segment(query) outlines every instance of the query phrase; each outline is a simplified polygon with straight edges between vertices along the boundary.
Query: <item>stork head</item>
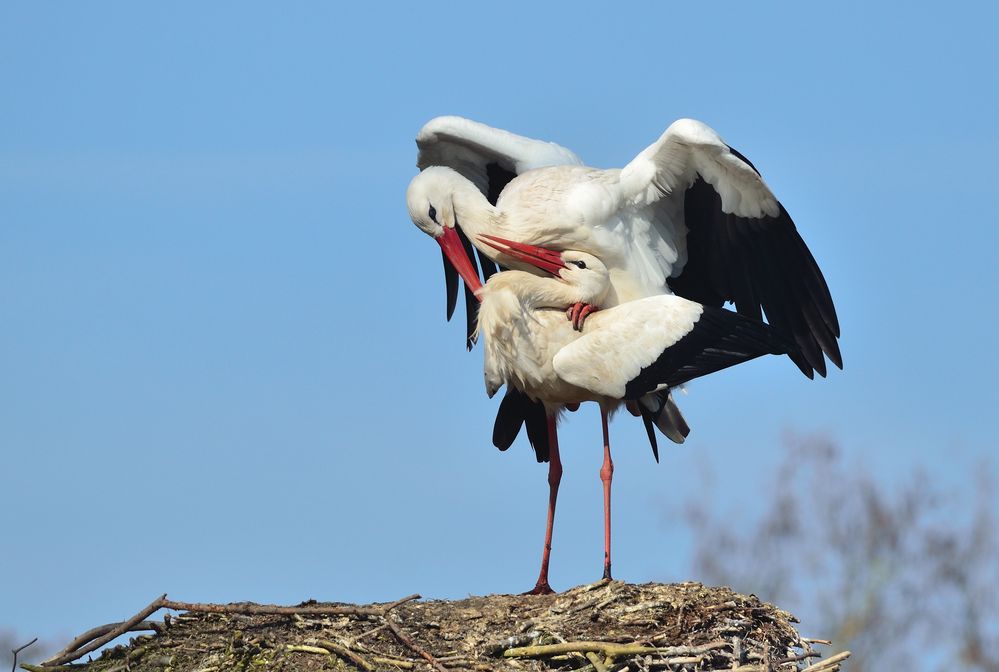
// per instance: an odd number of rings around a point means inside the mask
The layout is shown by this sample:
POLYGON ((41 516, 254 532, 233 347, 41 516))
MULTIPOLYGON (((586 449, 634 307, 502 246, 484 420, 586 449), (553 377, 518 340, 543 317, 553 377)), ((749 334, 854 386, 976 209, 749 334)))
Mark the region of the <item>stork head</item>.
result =
POLYGON ((436 239, 442 236, 446 228, 454 228, 456 224, 453 202, 454 178, 459 175, 454 171, 446 167, 430 166, 414 177, 407 190, 407 205, 411 219, 423 232, 436 239))
POLYGON ((418 228, 431 237, 440 245, 446 258, 454 267, 470 289, 477 292, 481 289, 481 282, 475 269, 455 228, 457 223, 453 202, 454 178, 460 176, 454 171, 448 168, 431 166, 419 173, 411 182, 407 190, 407 205, 411 219, 418 228))
POLYGON ((511 257, 539 269, 545 273, 572 287, 578 296, 577 300, 592 303, 599 303, 607 292, 610 282, 608 269, 600 259, 588 253, 573 250, 557 251, 538 246, 521 243, 489 235, 483 235, 478 238, 483 243, 511 257))

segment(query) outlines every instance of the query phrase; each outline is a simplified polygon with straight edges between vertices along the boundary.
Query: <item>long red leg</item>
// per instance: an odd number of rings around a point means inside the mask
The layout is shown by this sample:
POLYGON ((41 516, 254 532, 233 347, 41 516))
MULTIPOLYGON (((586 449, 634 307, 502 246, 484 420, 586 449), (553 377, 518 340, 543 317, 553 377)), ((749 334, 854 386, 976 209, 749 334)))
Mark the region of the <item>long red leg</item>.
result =
POLYGON ((535 588, 525 594, 537 595, 553 593, 548 581, 548 575, 549 563, 552 541, 553 526, 558 490, 562 474, 562 466, 560 461, 556 425, 556 419, 554 415, 547 415, 550 453, 548 482, 550 490, 545 538, 540 573, 535 588))
POLYGON ((604 455, 602 467, 600 471, 600 477, 603 483, 604 505, 604 530, 605 552, 603 579, 612 579, 611 572, 611 490, 612 478, 614 469, 610 451, 609 440, 608 419, 606 411, 601 407, 601 417, 604 446, 604 455))

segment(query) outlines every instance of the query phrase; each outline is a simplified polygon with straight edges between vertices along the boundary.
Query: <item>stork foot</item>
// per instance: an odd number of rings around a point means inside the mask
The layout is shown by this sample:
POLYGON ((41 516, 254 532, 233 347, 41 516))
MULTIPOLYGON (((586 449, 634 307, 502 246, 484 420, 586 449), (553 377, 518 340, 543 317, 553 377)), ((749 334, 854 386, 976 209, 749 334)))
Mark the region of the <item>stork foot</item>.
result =
POLYGON ((586 317, 593 312, 599 310, 599 308, 587 303, 577 302, 566 310, 567 319, 573 324, 573 328, 578 331, 582 331, 586 317))
POLYGON ((611 573, 611 567, 609 563, 604 565, 604 570, 602 579, 608 581, 613 580, 611 573))
POLYGON ((521 594, 524 595, 545 595, 554 594, 555 592, 550 586, 547 581, 539 581, 537 585, 533 589, 521 594))

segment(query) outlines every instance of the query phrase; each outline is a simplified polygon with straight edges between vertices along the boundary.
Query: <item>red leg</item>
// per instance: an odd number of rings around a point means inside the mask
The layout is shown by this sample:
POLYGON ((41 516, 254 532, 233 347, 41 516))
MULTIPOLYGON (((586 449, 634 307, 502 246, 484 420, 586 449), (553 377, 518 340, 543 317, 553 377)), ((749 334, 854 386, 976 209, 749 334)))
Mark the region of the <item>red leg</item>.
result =
POLYGON ((578 302, 567 308, 566 313, 567 318, 573 325, 574 330, 582 331, 584 322, 587 316, 600 309, 596 306, 580 302, 578 302))
POLYGON ((583 330, 584 321, 589 314, 598 310, 598 308, 590 304, 584 304, 574 322, 574 326, 576 330, 581 331, 583 330))
POLYGON ((550 490, 545 538, 540 574, 535 587, 526 594, 536 595, 553 593, 548 581, 548 571, 551 548, 554 517, 558 490, 562 474, 562 466, 560 460, 555 415, 547 415, 550 453, 548 482, 550 490))
POLYGON ((604 446, 604 453, 603 464, 599 474, 603 483, 604 505, 604 530, 605 552, 603 579, 612 579, 611 572, 611 486, 614 467, 612 462, 609 444, 608 418, 605 410, 601 407, 601 416, 604 446))

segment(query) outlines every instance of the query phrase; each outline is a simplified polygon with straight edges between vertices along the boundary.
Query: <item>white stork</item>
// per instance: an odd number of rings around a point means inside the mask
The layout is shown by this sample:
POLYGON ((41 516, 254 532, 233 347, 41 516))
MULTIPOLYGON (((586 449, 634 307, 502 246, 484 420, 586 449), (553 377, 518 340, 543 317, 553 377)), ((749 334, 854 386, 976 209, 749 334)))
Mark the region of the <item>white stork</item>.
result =
MULTIPOLYGON (((468 239, 487 234, 558 250, 574 249, 595 255, 607 265, 611 284, 604 306, 668 292, 715 307, 731 301, 739 313, 762 321, 764 312, 770 325, 793 339, 798 348, 790 356, 806 376, 826 375, 825 357, 841 368, 838 319, 825 280, 791 219, 752 164, 703 123, 687 119, 676 121, 659 138, 622 169, 586 168, 574 153, 555 144, 526 138, 459 117, 439 117, 427 123, 417 136, 419 174, 410 182, 406 202, 414 224, 445 245, 447 229, 459 229, 468 239)), ((478 242, 479 257, 486 280, 496 265, 518 267, 519 261, 478 242)), ((456 295, 456 277, 449 285, 449 295, 456 295)), ((448 258, 458 243, 453 240, 445 251, 448 258)), ((466 263, 461 276, 471 275, 466 263)))
MULTIPOLYGON (((577 250, 600 258, 608 273, 608 288, 600 306, 606 308, 637 299, 671 293, 707 306, 721 307, 728 300, 742 315, 762 322, 764 313, 770 326, 794 343, 787 353, 806 376, 826 375, 826 359, 843 368, 837 340, 840 332, 833 302, 822 274, 787 213, 748 159, 727 145, 710 127, 693 120, 679 120, 622 169, 586 168, 574 153, 558 145, 523 137, 458 117, 440 117, 427 123, 417 136, 419 174, 410 183, 406 200, 413 223, 440 243, 444 252, 449 319, 456 303, 458 274, 465 280, 469 349, 472 343, 476 309, 474 291, 480 284, 469 239, 475 241, 484 280, 500 266, 532 270, 532 265, 482 242, 489 235, 558 250, 577 250)), ((496 422, 516 423, 514 430, 494 431, 494 443, 498 435, 512 442, 522 416, 541 460, 539 410, 514 392, 504 399, 496 422)), ((557 490, 555 426, 549 423, 551 502, 557 490)), ((656 425, 669 429, 672 403, 667 397, 656 412, 656 425)), ((578 304, 569 313, 576 328, 592 307, 578 304)), ((685 429, 681 416, 673 426, 685 429)))
MULTIPOLYGON (((607 417, 624 400, 638 401, 696 378, 766 354, 785 354, 795 347, 761 322, 724 309, 707 306, 673 295, 658 295, 623 303, 590 316, 580 328, 565 319, 564 308, 574 304, 601 305, 611 288, 609 269, 591 254, 575 251, 558 252, 490 236, 485 241, 508 256, 547 272, 547 278, 514 269, 493 275, 482 290, 477 326, 484 339, 486 389, 490 397, 504 384, 543 402, 552 428, 559 410, 566 404, 594 401, 600 403, 605 457, 600 471, 604 495, 604 578, 611 578, 611 528, 610 511, 613 464, 610 453, 607 417)), ((548 570, 557 487, 562 472, 553 431, 548 518, 541 571, 534 593, 549 593, 548 570)))

